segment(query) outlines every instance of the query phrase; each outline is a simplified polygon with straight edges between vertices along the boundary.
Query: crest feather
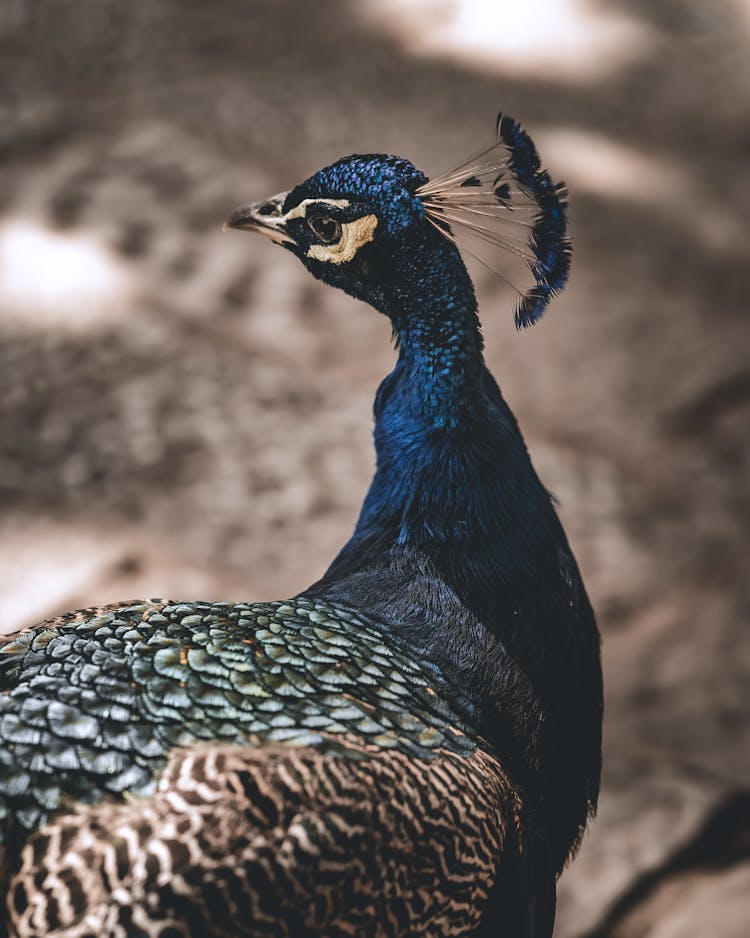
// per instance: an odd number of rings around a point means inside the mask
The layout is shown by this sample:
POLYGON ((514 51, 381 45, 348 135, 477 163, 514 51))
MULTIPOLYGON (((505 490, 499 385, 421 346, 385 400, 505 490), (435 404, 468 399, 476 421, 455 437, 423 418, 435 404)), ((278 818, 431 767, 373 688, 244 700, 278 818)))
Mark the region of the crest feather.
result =
POLYGON ((518 122, 501 113, 497 120, 497 142, 477 156, 449 172, 424 183, 416 191, 423 204, 428 221, 454 243, 463 233, 472 236, 518 259, 533 275, 534 285, 525 291, 520 290, 491 265, 487 265, 509 283, 518 296, 515 314, 516 327, 521 328, 533 324, 544 312, 552 297, 564 288, 569 271, 572 248, 567 233, 567 192, 563 183, 554 183, 546 170, 542 168, 534 143, 518 122))

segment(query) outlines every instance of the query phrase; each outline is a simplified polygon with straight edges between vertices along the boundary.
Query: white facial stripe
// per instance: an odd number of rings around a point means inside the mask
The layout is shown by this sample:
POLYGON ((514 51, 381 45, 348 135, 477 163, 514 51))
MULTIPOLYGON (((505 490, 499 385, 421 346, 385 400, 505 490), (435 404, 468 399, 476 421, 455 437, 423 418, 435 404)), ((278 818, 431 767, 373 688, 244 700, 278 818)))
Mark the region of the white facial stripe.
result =
POLYGON ((336 264, 348 262, 354 257, 361 246, 373 239, 378 220, 377 215, 369 214, 342 225, 342 236, 336 244, 328 245, 314 244, 307 250, 307 257, 336 264))
POLYGON ((315 205, 329 206, 339 208, 347 208, 350 204, 349 200, 343 199, 305 199, 283 216, 283 221, 300 218, 305 218, 308 206, 315 205))

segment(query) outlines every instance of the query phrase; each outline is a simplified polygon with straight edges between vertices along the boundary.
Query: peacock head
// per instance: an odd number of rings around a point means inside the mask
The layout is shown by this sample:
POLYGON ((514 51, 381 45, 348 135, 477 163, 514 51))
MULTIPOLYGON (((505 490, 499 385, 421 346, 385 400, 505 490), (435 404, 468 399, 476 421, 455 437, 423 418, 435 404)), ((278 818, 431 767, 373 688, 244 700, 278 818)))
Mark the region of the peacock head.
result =
POLYGON ((480 240, 502 256, 519 261, 533 277, 533 285, 526 291, 513 287, 517 294, 516 321, 519 326, 531 325, 542 314, 552 296, 565 285, 570 261, 570 244, 566 232, 566 192, 561 184, 555 185, 541 167, 533 142, 515 120, 499 115, 496 142, 475 159, 431 181, 406 159, 385 155, 351 155, 323 169, 288 192, 237 208, 226 222, 229 227, 259 232, 297 255, 314 276, 386 311, 394 294, 403 296, 411 285, 425 279, 432 266, 459 275, 465 272, 456 248, 456 238, 463 234, 480 240))
POLYGON ((392 281, 398 266, 398 256, 403 253, 412 258, 419 243, 429 231, 424 207, 415 190, 428 180, 408 161, 387 155, 354 155, 342 159, 318 172, 292 190, 263 201, 239 207, 228 220, 228 226, 259 232, 294 253, 315 277, 362 299, 373 301, 389 270, 392 281))

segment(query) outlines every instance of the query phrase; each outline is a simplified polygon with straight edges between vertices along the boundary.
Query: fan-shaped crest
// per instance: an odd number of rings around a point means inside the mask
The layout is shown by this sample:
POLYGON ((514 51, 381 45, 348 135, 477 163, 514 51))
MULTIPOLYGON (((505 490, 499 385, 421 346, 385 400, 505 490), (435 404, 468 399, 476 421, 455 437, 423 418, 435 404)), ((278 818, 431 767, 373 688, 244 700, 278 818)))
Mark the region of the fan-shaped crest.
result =
POLYGON ((569 271, 572 248, 566 229, 567 192, 563 183, 554 183, 541 164, 533 141, 516 121, 501 112, 497 120, 497 143, 452 171, 428 181, 417 189, 429 221, 449 239, 455 241, 501 276, 518 295, 514 321, 519 328, 533 324, 543 313, 552 297, 564 287, 569 271), (535 284, 525 291, 518 288, 507 276, 466 246, 462 235, 468 235, 494 246, 521 260, 532 273, 535 284))

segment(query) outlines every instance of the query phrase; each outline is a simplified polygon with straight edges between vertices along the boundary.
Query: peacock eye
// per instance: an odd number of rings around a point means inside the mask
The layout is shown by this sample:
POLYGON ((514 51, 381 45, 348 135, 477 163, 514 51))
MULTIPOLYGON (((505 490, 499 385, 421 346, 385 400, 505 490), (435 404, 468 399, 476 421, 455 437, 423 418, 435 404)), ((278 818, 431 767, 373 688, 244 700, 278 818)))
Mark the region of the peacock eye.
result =
POLYGON ((342 232, 342 228, 340 223, 332 218, 324 216, 308 218, 308 225, 313 232, 320 241, 325 244, 332 244, 340 240, 342 232))

